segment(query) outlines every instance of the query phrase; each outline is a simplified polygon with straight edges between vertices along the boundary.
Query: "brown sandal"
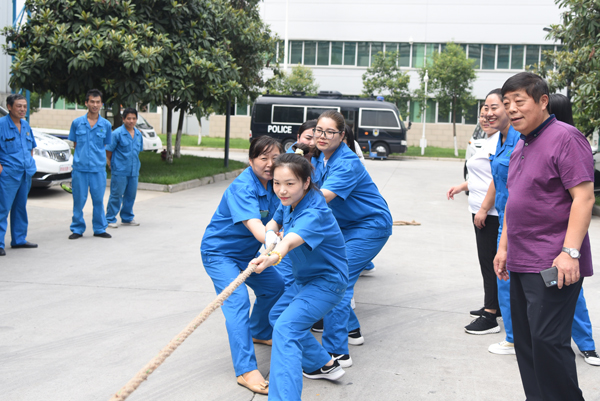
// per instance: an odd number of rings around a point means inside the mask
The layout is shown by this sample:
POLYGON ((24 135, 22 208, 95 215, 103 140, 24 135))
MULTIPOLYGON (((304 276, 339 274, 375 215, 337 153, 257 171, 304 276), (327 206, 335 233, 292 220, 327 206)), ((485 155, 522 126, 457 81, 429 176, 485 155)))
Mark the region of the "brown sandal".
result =
POLYGON ((272 339, 266 340, 261 340, 253 338, 253 340, 252 338, 253 343, 266 345, 268 346, 272 346, 272 339))
POLYGON ((255 393, 264 394, 264 395, 268 395, 268 388, 269 382, 265 380, 261 383, 253 385, 249 384, 244 378, 243 375, 241 375, 237 377, 237 382, 239 385, 244 387, 255 393))

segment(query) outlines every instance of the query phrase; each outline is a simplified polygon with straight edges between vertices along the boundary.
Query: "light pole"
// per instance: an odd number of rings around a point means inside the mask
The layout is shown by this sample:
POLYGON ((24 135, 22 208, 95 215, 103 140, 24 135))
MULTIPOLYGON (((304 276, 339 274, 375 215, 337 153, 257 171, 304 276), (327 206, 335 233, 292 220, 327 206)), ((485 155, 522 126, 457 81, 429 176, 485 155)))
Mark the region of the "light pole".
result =
POLYGON ((427 102, 427 88, 429 79, 428 75, 428 71, 426 70, 423 80, 425 84, 425 90, 423 110, 423 114, 422 118, 423 126, 422 137, 420 141, 421 153, 421 155, 424 155, 424 151, 427 146, 427 141, 425 137, 426 124, 427 102))
POLYGON ((288 37, 288 28, 289 0, 286 0, 286 4, 285 23, 284 46, 284 56, 283 71, 287 73, 288 55, 289 42, 288 37))

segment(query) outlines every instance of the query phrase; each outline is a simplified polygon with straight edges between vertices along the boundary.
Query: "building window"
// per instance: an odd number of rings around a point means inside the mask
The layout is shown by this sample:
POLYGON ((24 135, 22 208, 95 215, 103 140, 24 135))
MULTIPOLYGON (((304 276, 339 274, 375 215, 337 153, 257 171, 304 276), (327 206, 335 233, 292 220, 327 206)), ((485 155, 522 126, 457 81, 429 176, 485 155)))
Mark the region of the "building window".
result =
POLYGON ((421 121, 421 106, 419 101, 412 101, 410 102, 409 115, 410 121, 414 122, 415 123, 420 123, 421 121))
POLYGON ((553 45, 543 45, 541 48, 542 53, 541 57, 544 62, 548 63, 548 57, 543 53, 548 51, 552 52, 556 49, 555 48, 553 45))
POLYGON ((343 42, 331 42, 331 65, 342 65, 343 59, 343 42))
POLYGON ((236 105, 235 115, 242 116, 246 116, 249 114, 248 111, 248 102, 247 98, 236 99, 236 105))
POLYGON ((535 64, 539 63, 539 59, 540 47, 539 45, 527 45, 526 48, 526 60, 525 62, 526 68, 530 68, 535 64))
POLYGON ((315 65, 316 63, 316 42, 312 41, 306 41, 308 42, 304 42, 304 65, 315 65))
POLYGON ((383 52, 384 47, 382 42, 373 42, 375 43, 371 43, 371 60, 370 64, 373 64, 374 58, 378 53, 383 52))
POLYGON ((486 44, 484 44, 483 47, 482 69, 494 69, 495 67, 496 62, 495 61, 496 45, 486 44))
POLYGON ((48 92, 41 96, 40 101, 40 107, 43 108, 52 108, 52 94, 48 92))
POLYGON ((415 68, 421 68, 424 66, 425 48, 425 44, 421 43, 417 43, 419 44, 413 44, 412 51, 412 67, 415 68))
POLYGON ((358 46, 357 65, 358 66, 368 67, 369 65, 369 42, 358 42, 358 46))
POLYGON ((468 47, 468 58, 474 61, 473 65, 475 69, 479 69, 481 64, 480 62, 481 56, 481 45, 477 44, 469 44, 468 47))
POLYGON ((318 48, 317 65, 324 66, 322 65, 326 66, 329 65, 329 55, 330 45, 329 47, 330 42, 326 42, 320 41, 322 42, 318 42, 318 48))
POLYGON ((65 103, 63 98, 59 98, 54 101, 54 109, 60 110, 64 110, 65 108, 65 103))
POLYGON ((519 70, 523 69, 524 53, 524 46, 522 45, 512 45, 511 48, 511 69, 514 69, 519 70))
POLYGON ((149 104, 149 110, 147 110, 151 113, 157 113, 157 109, 158 109, 156 104, 152 103, 149 104))
POLYGON ((302 64, 303 41, 290 41, 289 46, 290 46, 289 63, 292 64, 302 64))
POLYGON ((436 121, 436 104, 435 100, 431 99, 428 99, 427 102, 426 123, 435 123, 436 121))
POLYGON ((510 45, 498 45, 498 53, 496 67, 498 69, 509 69, 510 61, 510 45))
POLYGON ((480 102, 476 102, 473 106, 469 107, 464 117, 464 123, 467 124, 477 124, 479 120, 480 102))
POLYGON ((355 66, 356 64, 356 42, 345 42, 344 45, 344 60, 343 64, 347 66, 355 66))
MULTIPOLYGON (((443 108, 439 107, 438 106, 437 122, 440 123, 450 123, 451 121, 451 111, 447 112, 448 113, 443 113, 441 109, 443 108)), ((458 117, 459 119, 461 118, 459 117, 458 117)))
POLYGON ((426 53, 427 65, 429 66, 431 65, 433 61, 433 57, 434 53, 438 53, 439 51, 439 44, 427 44, 426 49, 426 53))
POLYGON ((399 66, 404 67, 410 67, 410 65, 411 45, 408 43, 400 43, 399 46, 399 66))

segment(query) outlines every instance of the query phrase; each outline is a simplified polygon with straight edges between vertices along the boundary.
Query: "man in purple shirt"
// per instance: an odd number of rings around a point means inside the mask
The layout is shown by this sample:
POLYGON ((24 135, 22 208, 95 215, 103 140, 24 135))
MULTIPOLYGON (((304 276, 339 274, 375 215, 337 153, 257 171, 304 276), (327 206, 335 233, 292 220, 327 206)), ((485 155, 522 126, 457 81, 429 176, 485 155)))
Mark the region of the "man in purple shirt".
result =
POLYGON ((544 80, 535 74, 524 72, 516 75, 507 80, 502 88, 503 102, 513 125, 522 135, 511 156, 508 175, 509 200, 506 206, 504 228, 494 263, 498 278, 506 280, 511 271, 511 305, 516 355, 527 401, 571 400, 584 400, 578 384, 574 353, 571 347, 571 330, 576 303, 584 278, 593 274, 589 239, 587 234, 594 202, 593 187, 594 170, 591 148, 584 136, 574 127, 558 121, 548 113, 548 87, 544 80), (558 268, 558 286, 546 287, 539 272, 553 266, 558 268))

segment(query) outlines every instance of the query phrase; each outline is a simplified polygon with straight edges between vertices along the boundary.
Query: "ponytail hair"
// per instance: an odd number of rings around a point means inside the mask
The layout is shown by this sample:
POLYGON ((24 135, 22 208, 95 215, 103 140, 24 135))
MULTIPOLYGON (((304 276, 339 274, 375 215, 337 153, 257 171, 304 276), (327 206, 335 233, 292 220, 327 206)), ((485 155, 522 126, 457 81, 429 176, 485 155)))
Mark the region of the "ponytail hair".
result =
POLYGON ((279 155, 275 160, 273 167, 273 172, 279 167, 287 167, 299 179, 304 183, 310 180, 310 184, 307 191, 318 189, 312 178, 312 173, 313 169, 312 164, 303 156, 310 152, 310 148, 305 144, 301 143, 297 143, 294 147, 295 153, 287 153, 279 155))

